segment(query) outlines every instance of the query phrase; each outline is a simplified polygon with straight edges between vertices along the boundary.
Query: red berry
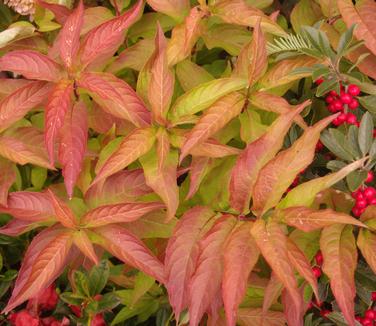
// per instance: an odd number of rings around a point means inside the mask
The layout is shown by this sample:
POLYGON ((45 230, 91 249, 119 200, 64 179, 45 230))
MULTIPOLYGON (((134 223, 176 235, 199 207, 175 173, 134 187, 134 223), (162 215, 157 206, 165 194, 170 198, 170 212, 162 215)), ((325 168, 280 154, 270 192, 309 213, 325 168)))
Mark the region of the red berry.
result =
POLYGON ((368 309, 367 311, 366 309, 365 315, 364 313, 365 318, 372 319, 372 320, 376 319, 376 311, 372 309, 368 309))
POLYGON ((340 100, 336 100, 332 103, 334 108, 337 111, 342 111, 343 109, 343 104, 340 100))
POLYGON ((358 96, 360 94, 360 90, 358 86, 353 84, 351 84, 349 85, 347 90, 350 95, 354 96, 358 96))
POLYGON ((315 260, 318 265, 322 265, 323 261, 323 256, 321 252, 322 251, 318 251, 316 255, 315 256, 315 260))
POLYGON ((334 96, 338 96, 337 92, 333 90, 332 89, 329 93, 329 95, 334 96))
POLYGON ((348 108, 352 110, 356 109, 359 105, 358 101, 356 99, 352 99, 350 103, 348 104, 348 108))
POLYGON ((315 266, 312 268, 312 271, 315 277, 318 278, 322 275, 321 269, 319 267, 315 266))
POLYGON ((326 103, 330 104, 331 103, 335 100, 335 99, 336 98, 331 95, 327 95, 325 99, 326 103))
POLYGON ((351 193, 351 195, 354 199, 361 198, 363 199, 363 194, 361 189, 357 189, 357 190, 351 193))
POLYGON ((351 95, 347 93, 344 93, 340 95, 340 99, 342 103, 346 104, 350 104, 352 100, 353 99, 351 95))
POLYGON ((331 104, 329 104, 327 108, 328 108, 329 111, 333 113, 337 112, 332 102, 331 104))
POLYGON ((360 209, 356 207, 354 207, 353 209, 352 207, 352 212, 355 217, 359 217, 362 213, 361 209, 360 209))
POLYGON ((363 199, 358 200, 360 199, 358 199, 356 202, 356 204, 355 204, 357 208, 362 209, 362 208, 366 208, 368 205, 367 201, 363 199))
POLYGON ((316 152, 321 152, 319 151, 323 150, 324 146, 320 140, 319 140, 316 145, 316 149, 315 147, 316 152))
POLYGON ((333 125, 337 126, 340 126, 342 123, 337 119, 339 118, 336 118, 332 121, 333 125))
POLYGON ((367 318, 363 318, 361 322, 362 325, 365 326, 372 326, 373 324, 373 323, 372 319, 367 318))
POLYGON ((327 317, 326 316, 331 313, 331 311, 327 309, 324 309, 320 311, 320 315, 323 317, 327 317))
POLYGON ((368 187, 364 189, 363 194, 366 199, 371 199, 375 197, 376 195, 376 189, 372 187, 368 187))
POLYGON ((376 205, 376 198, 371 198, 373 199, 368 200, 368 204, 371 205, 376 205))
POLYGON ((376 129, 374 129, 373 132, 373 137, 376 138, 376 129))
POLYGON ((371 299, 372 301, 376 301, 376 291, 374 292, 372 292, 371 295, 371 299))
POLYGON ((346 122, 349 124, 356 124, 357 120, 357 118, 354 114, 350 113, 347 113, 346 118, 346 122))
POLYGON ((337 118, 338 120, 341 124, 345 122, 347 119, 347 114, 343 113, 341 113, 337 118))
POLYGON ((373 181, 374 179, 374 175, 372 171, 368 171, 366 180, 364 181, 367 183, 369 183, 373 181))
POLYGON ((315 80, 315 84, 318 85, 322 84, 324 81, 324 79, 322 78, 318 78, 320 79, 315 80))

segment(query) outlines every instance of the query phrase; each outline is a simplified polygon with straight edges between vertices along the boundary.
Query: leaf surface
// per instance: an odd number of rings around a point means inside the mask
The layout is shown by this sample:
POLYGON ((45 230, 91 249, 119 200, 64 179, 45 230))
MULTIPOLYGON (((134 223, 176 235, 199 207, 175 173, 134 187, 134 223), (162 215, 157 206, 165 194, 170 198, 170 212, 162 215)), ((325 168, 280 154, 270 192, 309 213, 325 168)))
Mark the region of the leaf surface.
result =
POLYGON ((369 230, 362 229, 359 233, 357 240, 357 244, 364 258, 374 273, 376 273, 376 235, 369 230))
POLYGON ((76 219, 68 205, 66 204, 59 198, 49 189, 47 189, 47 193, 49 196, 51 202, 54 209, 56 219, 64 226, 67 228, 76 228, 77 224, 77 223, 76 219))
POLYGON ((16 175, 15 168, 12 162, 0 158, 0 205, 5 206, 7 206, 8 191, 9 189, 16 180, 16 175))
POLYGON ((282 312, 272 311, 265 313, 262 312, 262 309, 258 308, 240 308, 238 314, 238 319, 239 325, 244 326, 252 325, 257 326, 283 326, 287 323, 282 312))

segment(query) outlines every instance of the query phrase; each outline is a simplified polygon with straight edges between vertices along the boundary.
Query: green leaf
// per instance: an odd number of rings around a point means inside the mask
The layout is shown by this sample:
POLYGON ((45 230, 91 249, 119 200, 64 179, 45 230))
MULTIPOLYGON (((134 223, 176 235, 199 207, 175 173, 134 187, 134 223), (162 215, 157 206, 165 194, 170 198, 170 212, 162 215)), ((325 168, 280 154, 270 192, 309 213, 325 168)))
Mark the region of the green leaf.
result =
POLYGON ((316 92, 316 96, 319 97, 323 96, 331 90, 334 90, 338 85, 338 81, 336 80, 326 80, 318 86, 316 92))
POLYGON ((345 55, 353 39, 353 34, 355 27, 356 29, 356 24, 354 24, 342 34, 338 43, 336 51, 339 58, 345 55))
POLYGON ((348 161, 352 161, 353 157, 349 151, 344 148, 345 141, 345 137, 341 132, 336 129, 331 128, 327 131, 323 132, 320 139, 325 146, 326 147, 334 154, 338 157, 344 160, 348 161))
POLYGON ((71 292, 65 292, 61 294, 60 295, 60 299, 66 303, 72 305, 76 305, 80 306, 83 300, 83 298, 74 294, 71 292))
POLYGON ((346 177, 346 181, 350 191, 352 192, 358 189, 367 177, 367 171, 363 170, 356 170, 358 171, 354 171, 351 173, 346 177))
POLYGON ((42 189, 45 182, 47 178, 47 169, 41 167, 35 166, 33 166, 31 172, 31 182, 34 187, 38 190, 42 189))
POLYGON ((74 274, 74 279, 78 294, 84 297, 90 297, 89 282, 89 281, 87 277, 84 273, 80 271, 76 271, 74 274))
POLYGON ((358 100, 362 106, 368 110, 370 112, 374 114, 376 114, 376 95, 370 95, 366 96, 362 96, 358 98, 358 100))
POLYGON ((358 142, 358 132, 359 130, 356 126, 352 125, 351 125, 346 136, 346 139, 348 146, 349 144, 348 148, 351 152, 351 153, 354 157, 358 158, 362 157, 358 142))
POLYGON ((18 40, 19 40, 32 36, 35 30, 35 27, 31 24, 27 22, 18 22, 11 25, 5 30, 0 33, 0 48, 2 48, 18 40))
POLYGON ((363 116, 360 123, 358 140, 359 146, 363 155, 366 155, 370 149, 373 141, 373 134, 374 126, 372 116, 367 111, 363 116))
POLYGON ((109 265, 107 260, 102 260, 99 264, 99 265, 93 267, 90 272, 88 276, 89 286, 90 290, 90 294, 93 296, 97 294, 100 294, 106 285, 109 276, 110 270, 109 265))
POLYGON ((135 283, 133 291, 132 300, 130 306, 133 307, 138 301, 155 283, 155 279, 141 272, 138 272, 135 279, 135 283))
POLYGON ((107 310, 111 310, 120 304, 120 301, 118 296, 113 292, 109 292, 109 293, 104 294, 100 300, 100 301, 97 302, 97 311, 95 312, 99 313, 103 312, 107 310))

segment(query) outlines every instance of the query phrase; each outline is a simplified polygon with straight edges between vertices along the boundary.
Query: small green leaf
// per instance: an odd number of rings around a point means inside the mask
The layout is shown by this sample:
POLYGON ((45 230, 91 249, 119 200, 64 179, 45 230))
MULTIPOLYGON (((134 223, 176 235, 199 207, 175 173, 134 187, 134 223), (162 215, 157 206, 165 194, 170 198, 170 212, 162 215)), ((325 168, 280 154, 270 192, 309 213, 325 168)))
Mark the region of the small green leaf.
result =
POLYGON ((45 182, 47 178, 47 169, 40 167, 35 166, 35 167, 32 168, 31 173, 31 182, 34 187, 38 190, 42 189, 45 182))
POLYGON ((87 277, 83 272, 77 271, 74 274, 74 279, 78 294, 85 297, 90 297, 89 282, 88 278, 87 277))
POLYGON ((65 292, 61 294, 60 295, 60 299, 66 303, 72 305, 76 305, 80 306, 83 300, 84 299, 76 295, 71 292, 65 292))
POLYGON ((347 161, 352 161, 353 159, 352 155, 341 145, 345 143, 345 138, 343 134, 342 133, 342 137, 337 133, 341 134, 338 130, 334 129, 329 129, 329 131, 324 131, 321 136, 321 140, 324 145, 334 154, 338 157, 347 161), (337 140, 340 139, 342 138, 342 142, 337 140))
POLYGON ((351 44, 353 38, 353 34, 355 27, 356 29, 356 24, 354 24, 342 34, 338 43, 337 49, 336 49, 338 57, 341 57, 345 55, 347 50, 351 44))
POLYGON ((327 93, 331 90, 335 90, 338 85, 338 81, 334 79, 332 80, 327 80, 322 83, 317 87, 316 94, 317 97, 320 97, 327 93))
POLYGON ((346 177, 346 181, 350 191, 352 192, 358 189, 367 177, 367 171, 363 170, 356 170, 358 171, 354 171, 351 173, 346 177))
POLYGON ((106 285, 109 276, 110 270, 109 265, 107 260, 102 260, 99 264, 99 265, 93 267, 90 272, 88 276, 89 287, 90 289, 90 294, 93 296, 97 294, 100 294, 106 285))
POLYGON ((362 106, 370 112, 374 114, 376 114, 376 95, 369 95, 367 96, 362 96, 358 98, 359 101, 362 106))
POLYGON ((359 146, 363 155, 366 155, 370 149, 373 141, 373 134, 374 126, 371 114, 370 115, 367 111, 363 116, 360 123, 358 140, 359 146))
POLYGON ((99 313, 103 312, 107 310, 111 310, 120 304, 120 301, 117 295, 113 292, 109 292, 109 293, 104 294, 98 303, 96 312, 99 313))
POLYGON ((139 271, 135 279, 135 283, 133 291, 132 301, 130 306, 134 306, 138 301, 155 283, 155 279, 139 271))

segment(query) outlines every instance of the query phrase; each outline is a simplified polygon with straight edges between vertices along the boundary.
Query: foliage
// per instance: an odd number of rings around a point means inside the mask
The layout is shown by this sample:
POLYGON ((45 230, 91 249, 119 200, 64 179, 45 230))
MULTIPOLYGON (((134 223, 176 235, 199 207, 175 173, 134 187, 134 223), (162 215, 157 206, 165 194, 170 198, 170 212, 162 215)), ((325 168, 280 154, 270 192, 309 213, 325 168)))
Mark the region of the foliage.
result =
POLYGON ((54 2, 7 2, 19 15, 0 4, 0 203, 1 221, 0 274, 1 321, 15 325, 151 325, 331 325, 372 325, 376 315, 372 305, 376 298, 376 193, 374 175, 376 160, 375 120, 376 116, 376 4, 373 0, 301 1, 187 0, 106 1, 100 6, 92 1, 54 2))

